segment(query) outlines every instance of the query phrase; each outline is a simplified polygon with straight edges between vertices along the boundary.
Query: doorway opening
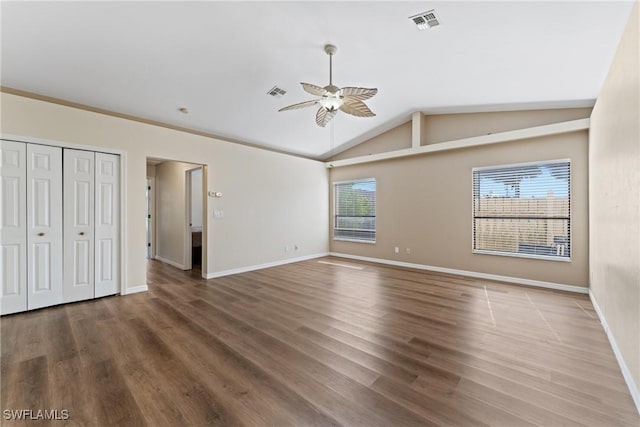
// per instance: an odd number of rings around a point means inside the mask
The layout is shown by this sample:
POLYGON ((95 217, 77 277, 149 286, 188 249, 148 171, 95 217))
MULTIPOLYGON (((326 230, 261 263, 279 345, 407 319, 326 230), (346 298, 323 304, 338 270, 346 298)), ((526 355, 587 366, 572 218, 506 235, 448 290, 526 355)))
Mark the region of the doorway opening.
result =
POLYGON ((183 270, 190 271, 191 276, 206 277, 207 268, 206 251, 206 231, 207 227, 206 202, 206 165, 167 160, 147 158, 147 210, 146 214, 147 228, 147 259, 153 259, 183 270))

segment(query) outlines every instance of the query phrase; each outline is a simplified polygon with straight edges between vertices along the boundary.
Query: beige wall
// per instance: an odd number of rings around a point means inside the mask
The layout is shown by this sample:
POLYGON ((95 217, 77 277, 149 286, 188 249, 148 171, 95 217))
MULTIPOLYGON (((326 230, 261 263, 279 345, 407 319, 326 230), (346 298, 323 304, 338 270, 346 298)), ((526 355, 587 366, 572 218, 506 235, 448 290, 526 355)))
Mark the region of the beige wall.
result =
POLYGON ((147 177, 151 178, 156 176, 156 165, 153 165, 147 164, 146 169, 147 173, 146 174, 147 177))
POLYGON ((640 46, 639 40, 640 6, 636 3, 592 114, 589 155, 590 167, 590 248, 591 291, 604 316, 624 360, 635 382, 636 394, 640 383, 640 84, 639 80, 640 46))
POLYGON ((0 94, 2 135, 15 135, 122 150, 126 151, 125 180, 126 202, 126 288, 146 284, 145 251, 145 209, 146 161, 147 157, 208 165, 205 179, 208 189, 224 192, 222 198, 209 198, 205 201, 209 223, 206 233, 209 247, 202 250, 207 272, 212 273, 326 252, 328 247, 328 199, 327 172, 323 163, 231 143, 215 139, 9 94, 0 94), (224 218, 212 219, 214 209, 224 209, 224 218), (298 245, 299 251, 284 252, 285 244, 298 245))
POLYGON ((185 242, 186 235, 186 171, 197 166, 193 164, 172 161, 168 161, 157 165, 156 170, 155 192, 156 216, 156 257, 170 261, 183 267, 187 265, 185 242))
POLYGON ((337 160, 344 159, 396 150, 411 148, 412 128, 412 124, 410 120, 409 122, 405 123, 353 147, 333 156, 330 160, 337 160))
POLYGON ((588 118, 591 113, 591 108, 577 108, 575 109, 557 109, 476 113, 427 115, 423 123, 423 145, 443 142, 477 136, 497 133, 550 124, 579 119, 588 118))
POLYGON ((581 131, 560 135, 390 160, 331 169, 330 176, 331 182, 372 177, 377 179, 377 241, 374 245, 331 240, 331 251, 342 253, 534 280, 588 287, 588 245, 587 131, 581 131), (472 253, 472 168, 476 167, 558 159, 571 158, 572 230, 573 253, 571 262, 548 261, 472 253), (395 245, 401 248, 399 255, 393 252, 395 245), (406 254, 406 248, 410 248, 411 254, 406 254))

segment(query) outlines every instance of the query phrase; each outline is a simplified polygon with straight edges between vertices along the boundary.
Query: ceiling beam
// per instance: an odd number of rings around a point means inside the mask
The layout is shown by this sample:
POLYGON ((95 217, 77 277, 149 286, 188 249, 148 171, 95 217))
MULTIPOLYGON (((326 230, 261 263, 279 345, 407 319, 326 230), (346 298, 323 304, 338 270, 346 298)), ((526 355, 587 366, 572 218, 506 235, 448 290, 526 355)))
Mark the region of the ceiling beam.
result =
MULTIPOLYGON (((467 148, 502 143, 579 131, 589 129, 590 123, 590 118, 581 119, 522 129, 472 137, 420 146, 415 145, 416 114, 422 113, 414 113, 413 117, 412 148, 368 155, 347 159, 325 162, 326 168, 333 168, 398 158, 432 153, 450 150, 467 148)), ((422 118, 418 116, 419 121, 422 118)), ((418 136, 418 144, 420 140, 418 136)))

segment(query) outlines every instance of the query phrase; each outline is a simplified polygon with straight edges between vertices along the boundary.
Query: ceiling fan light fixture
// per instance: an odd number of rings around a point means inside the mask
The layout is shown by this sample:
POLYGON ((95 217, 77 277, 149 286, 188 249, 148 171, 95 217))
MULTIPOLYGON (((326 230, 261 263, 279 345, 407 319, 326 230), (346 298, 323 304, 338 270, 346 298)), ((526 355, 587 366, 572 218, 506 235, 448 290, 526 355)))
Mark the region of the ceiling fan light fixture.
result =
POLYGON ((343 99, 341 97, 333 96, 326 96, 317 101, 318 103, 328 111, 335 111, 339 109, 344 103, 343 99))
POLYGON ((337 49, 334 45, 327 44, 324 48, 325 52, 329 57, 329 85, 322 87, 307 83, 301 83, 304 90, 306 92, 319 97, 319 98, 283 107, 278 111, 285 111, 308 107, 315 105, 320 106, 316 114, 316 122, 320 127, 325 127, 330 120, 340 111, 358 117, 372 117, 376 115, 362 102, 372 97, 379 91, 375 88, 347 87, 341 88, 333 84, 332 73, 332 56, 336 53, 337 49))

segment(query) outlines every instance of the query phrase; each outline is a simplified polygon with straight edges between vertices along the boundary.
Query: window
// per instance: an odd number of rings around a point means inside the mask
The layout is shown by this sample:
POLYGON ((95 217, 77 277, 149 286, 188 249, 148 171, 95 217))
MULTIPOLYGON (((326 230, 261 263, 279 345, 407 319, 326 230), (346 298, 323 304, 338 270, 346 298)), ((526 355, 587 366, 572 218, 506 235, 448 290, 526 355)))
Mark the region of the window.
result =
POLYGON ((335 240, 344 240, 362 242, 375 243, 376 239, 376 179, 369 179, 334 183, 335 206, 334 231, 333 236, 335 240))
POLYGON ((561 260, 569 260, 571 255, 570 222, 570 160, 558 160, 547 162, 477 168, 473 168, 473 252, 561 260))

